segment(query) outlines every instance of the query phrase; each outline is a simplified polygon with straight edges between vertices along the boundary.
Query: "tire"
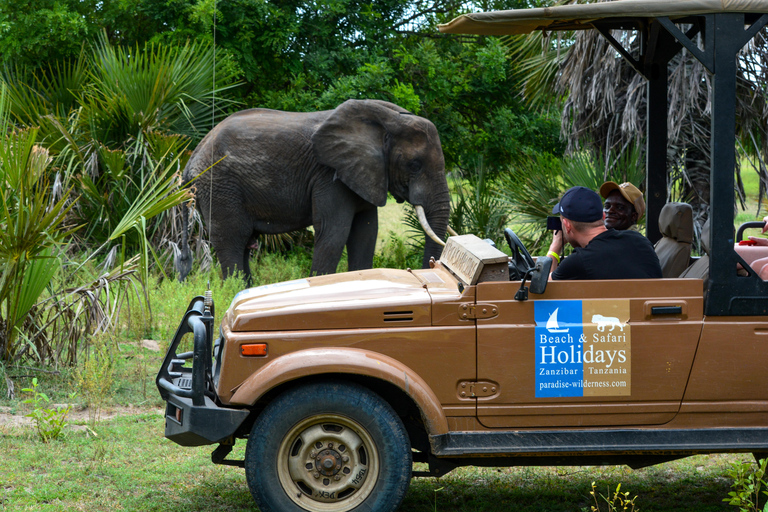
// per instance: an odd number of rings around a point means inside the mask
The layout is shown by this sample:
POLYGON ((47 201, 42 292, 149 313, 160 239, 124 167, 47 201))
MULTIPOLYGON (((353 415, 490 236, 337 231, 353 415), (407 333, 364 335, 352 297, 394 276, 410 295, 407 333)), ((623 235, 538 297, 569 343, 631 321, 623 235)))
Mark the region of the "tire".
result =
POLYGON ((318 383, 301 385, 278 396, 256 419, 247 443, 245 458, 245 472, 249 489, 261 512, 394 512, 403 500, 411 480, 412 462, 410 442, 402 422, 388 403, 371 391, 357 384, 337 381, 323 381, 318 383))

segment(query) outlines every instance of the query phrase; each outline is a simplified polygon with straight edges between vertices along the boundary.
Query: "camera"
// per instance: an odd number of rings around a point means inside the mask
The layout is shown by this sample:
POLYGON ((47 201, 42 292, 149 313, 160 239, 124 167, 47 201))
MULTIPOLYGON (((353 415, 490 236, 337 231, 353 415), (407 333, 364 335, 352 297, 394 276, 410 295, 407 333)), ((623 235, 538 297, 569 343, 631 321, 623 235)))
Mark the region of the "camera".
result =
POLYGON ((547 216, 547 230, 556 231, 561 231, 562 227, 561 218, 558 216, 547 216))

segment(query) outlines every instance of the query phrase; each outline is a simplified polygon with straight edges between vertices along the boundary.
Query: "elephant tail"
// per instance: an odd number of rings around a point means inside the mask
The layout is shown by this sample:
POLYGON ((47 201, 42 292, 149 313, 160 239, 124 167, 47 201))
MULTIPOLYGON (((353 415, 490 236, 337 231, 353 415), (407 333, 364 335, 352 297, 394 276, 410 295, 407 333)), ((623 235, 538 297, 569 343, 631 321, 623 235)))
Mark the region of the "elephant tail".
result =
POLYGON ((191 270, 192 266, 192 253, 189 244, 189 214, 187 202, 181 204, 182 212, 181 247, 174 251, 174 266, 178 273, 180 282, 183 282, 191 270))

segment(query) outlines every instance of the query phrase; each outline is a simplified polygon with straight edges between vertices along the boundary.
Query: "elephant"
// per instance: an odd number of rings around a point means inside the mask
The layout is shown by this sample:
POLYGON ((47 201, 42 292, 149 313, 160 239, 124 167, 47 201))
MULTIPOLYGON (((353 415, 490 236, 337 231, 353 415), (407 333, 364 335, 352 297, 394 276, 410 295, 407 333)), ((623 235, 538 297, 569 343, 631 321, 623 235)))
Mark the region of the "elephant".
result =
POLYGON ((439 258, 448 224, 450 198, 441 143, 436 127, 428 120, 386 101, 349 99, 333 110, 310 112, 289 112, 258 108, 246 110, 230 115, 207 134, 192 153, 182 175, 184 184, 194 181, 196 205, 208 229, 210 240, 221 264, 224 278, 240 269, 250 285, 249 251, 258 235, 282 233, 313 226, 315 238, 311 275, 334 273, 346 244, 350 271, 372 268, 378 228, 377 207, 385 206, 388 191, 399 202, 407 201, 413 205, 427 234, 423 262, 425 268, 431 257, 439 258))

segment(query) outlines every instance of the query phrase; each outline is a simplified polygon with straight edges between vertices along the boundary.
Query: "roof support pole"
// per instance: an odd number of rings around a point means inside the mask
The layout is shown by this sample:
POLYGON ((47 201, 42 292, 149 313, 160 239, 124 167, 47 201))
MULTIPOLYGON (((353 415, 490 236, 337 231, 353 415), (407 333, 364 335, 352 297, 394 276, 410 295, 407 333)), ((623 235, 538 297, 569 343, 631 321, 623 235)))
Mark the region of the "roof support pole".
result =
MULTIPOLYGON (((658 219, 661 211, 667 200, 669 170, 667 164, 668 129, 667 125, 668 105, 668 62, 683 48, 666 29, 665 31, 657 21, 651 24, 645 48, 643 52, 645 57, 643 64, 647 81, 646 175, 646 219, 658 219)), ((662 237, 657 223, 646 223, 647 236, 652 243, 656 243, 662 237)))
MULTIPOLYGON (((657 169, 667 169, 667 143, 668 139, 667 124, 667 97, 668 75, 667 62, 654 67, 652 74, 647 83, 647 134, 646 167, 647 219, 657 219, 667 200, 667 172, 660 173, 657 169)), ((648 239, 654 244, 662 237, 657 223, 647 223, 646 227, 648 239)))
MULTIPOLYGON (((744 31, 744 14, 715 14, 715 29, 713 91, 711 123, 711 155, 710 210, 725 212, 734 211, 735 127, 735 99, 736 55, 742 45, 742 35, 744 31)), ((730 304, 721 304, 718 298, 732 295, 719 293, 723 286, 729 286, 737 263, 733 246, 734 240, 733 215, 724 214, 711 217, 710 257, 718 263, 709 267, 709 291, 707 305, 708 314, 726 314, 730 304)))
POLYGON ((755 25, 745 32, 745 16, 741 14, 722 13, 713 15, 715 19, 715 30, 713 92, 711 122, 711 156, 710 207, 713 211, 734 213, 711 216, 710 261, 718 263, 710 265, 708 292, 705 310, 706 315, 765 315, 768 311, 768 284, 754 274, 746 277, 738 277, 733 270, 738 262, 747 265, 734 251, 734 231, 735 199, 734 195, 736 151, 735 147, 736 105, 736 73, 738 53, 754 34, 766 21, 765 15, 758 19, 755 25))

